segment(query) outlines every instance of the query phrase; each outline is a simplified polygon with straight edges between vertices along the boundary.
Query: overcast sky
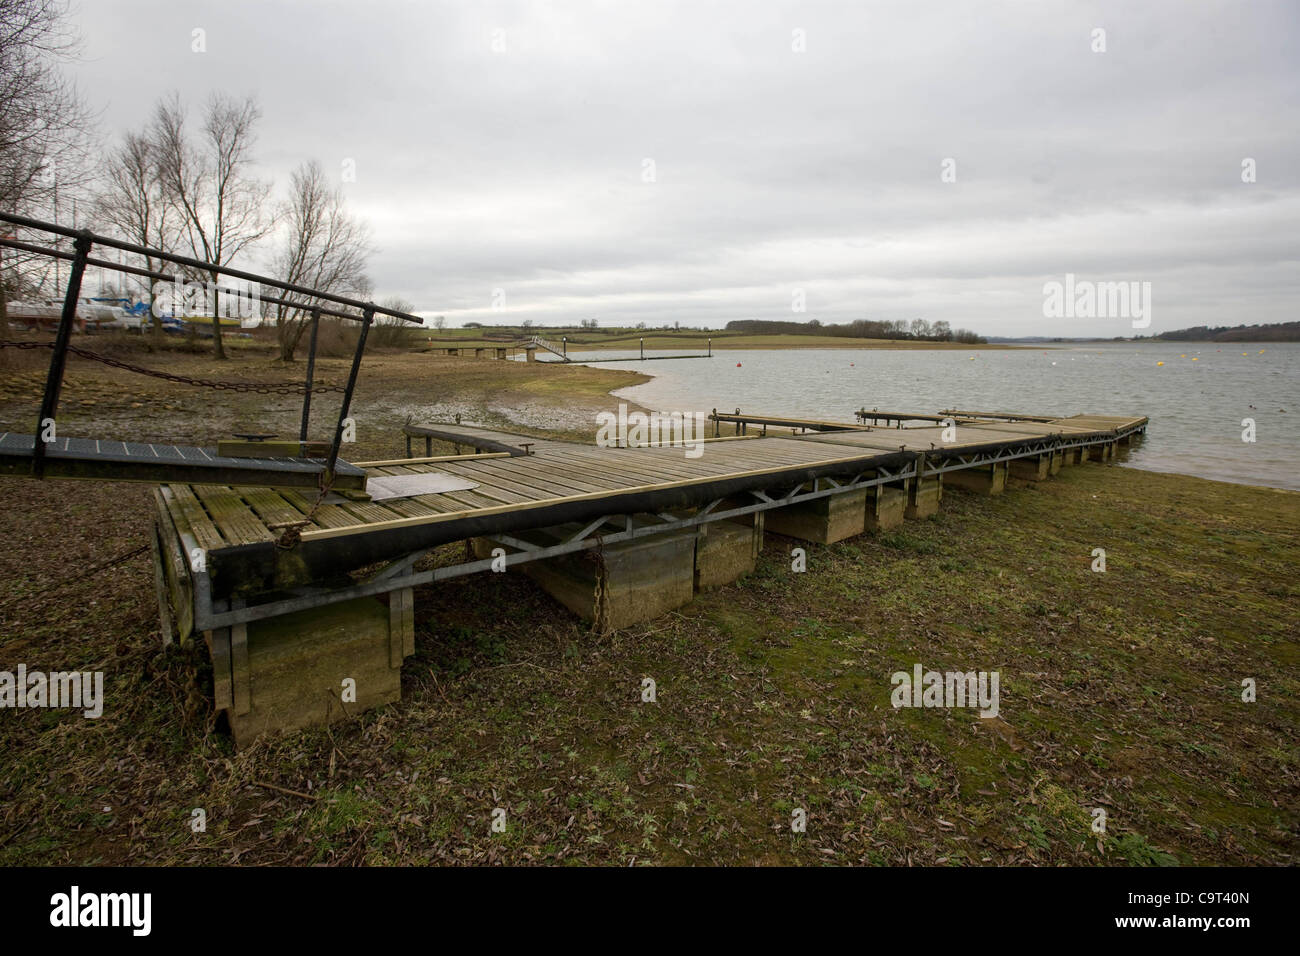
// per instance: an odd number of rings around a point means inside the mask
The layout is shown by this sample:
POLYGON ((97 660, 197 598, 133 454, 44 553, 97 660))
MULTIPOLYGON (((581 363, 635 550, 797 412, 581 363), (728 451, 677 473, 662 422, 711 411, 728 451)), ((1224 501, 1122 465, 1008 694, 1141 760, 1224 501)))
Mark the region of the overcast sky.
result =
POLYGON ((1044 283, 1074 274, 1078 280, 1151 282, 1151 332, 1181 327, 1295 320, 1300 258, 1300 2, 935 3, 616 2, 492 3, 80 0, 86 57, 71 72, 102 115, 106 140, 145 123, 156 98, 172 89, 197 108, 212 90, 256 95, 264 112, 256 159, 281 190, 298 162, 315 157, 342 182, 346 161, 355 163, 355 182, 342 183, 352 210, 370 223, 378 250, 370 264, 377 297, 401 295, 425 315, 494 322, 721 325, 732 319, 925 319, 1002 335, 1132 335, 1127 318, 1044 318, 1044 283), (1256 183, 1241 181, 1246 158, 1255 160, 1256 183), (944 160, 954 160, 956 182, 943 182, 944 160), (207 52, 193 53, 195 29, 202 29, 207 52))

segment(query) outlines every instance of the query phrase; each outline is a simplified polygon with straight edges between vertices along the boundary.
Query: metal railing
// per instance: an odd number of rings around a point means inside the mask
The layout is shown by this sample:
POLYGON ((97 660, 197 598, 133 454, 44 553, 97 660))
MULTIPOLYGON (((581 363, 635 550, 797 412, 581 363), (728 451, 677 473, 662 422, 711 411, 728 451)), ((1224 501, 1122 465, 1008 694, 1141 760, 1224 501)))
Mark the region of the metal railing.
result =
MULTIPOLYGON (((309 312, 311 325, 300 433, 300 441, 307 440, 319 323, 322 315, 362 322, 324 472, 326 487, 333 476, 368 334, 377 314, 420 324, 418 316, 332 293, 225 266, 23 216, 0 212, 0 222, 35 232, 73 239, 72 252, 19 239, 10 235, 0 235, 1 247, 72 263, 36 427, 32 464, 32 476, 43 477, 46 443, 41 438, 55 421, 85 268, 89 266, 170 283, 180 277, 160 271, 90 256, 91 248, 99 246, 186 268, 205 275, 254 283, 259 287, 257 301, 309 312), (260 294, 262 285, 302 299, 298 300, 260 294)), ((214 285, 214 304, 219 306, 221 295, 242 298, 250 294, 243 288, 214 285)), ((216 308, 216 321, 220 322, 220 307, 216 308)))

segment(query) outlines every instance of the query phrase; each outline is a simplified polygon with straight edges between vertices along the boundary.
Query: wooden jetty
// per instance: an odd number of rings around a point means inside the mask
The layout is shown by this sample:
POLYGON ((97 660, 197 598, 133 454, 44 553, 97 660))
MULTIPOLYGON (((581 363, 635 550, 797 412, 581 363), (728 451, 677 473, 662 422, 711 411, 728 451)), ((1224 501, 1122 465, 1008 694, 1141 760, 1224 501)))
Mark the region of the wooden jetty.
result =
POLYGON ((1145 417, 1077 416, 1037 422, 999 421, 899 429, 764 415, 714 415, 714 425, 769 423, 806 432, 779 437, 717 435, 695 445, 696 458, 681 443, 623 449, 539 439, 457 424, 407 425, 406 435, 477 449, 474 454, 353 463, 366 474, 369 494, 331 494, 322 499, 295 488, 200 484, 165 484, 156 491, 157 580, 164 634, 186 640, 201 633, 212 650, 217 708, 226 712, 239 746, 262 732, 316 724, 399 698, 401 661, 414 651, 414 588, 470 573, 519 568, 572 610, 602 629, 635 624, 688 602, 698 591, 729 582, 752 569, 766 531, 825 544, 937 512, 945 486, 998 495, 1010 477, 1043 481, 1065 464, 1108 459, 1147 429, 1145 417), (417 570, 417 563, 435 547, 468 540, 473 557, 457 564, 417 570))
MULTIPOLYGON (((567 337, 558 344, 535 335, 526 347, 526 360, 530 362, 545 361, 564 363, 571 363, 575 361, 567 355, 567 337), (539 349, 558 356, 557 360, 538 360, 536 354, 539 349)), ((639 344, 639 358, 590 358, 578 360, 579 364, 609 363, 616 362, 708 358, 712 358, 711 337, 707 342, 707 353, 676 355, 646 355, 643 337, 639 344)))
POLYGON ((574 359, 567 354, 567 338, 562 338, 559 343, 534 335, 530 339, 508 346, 438 346, 424 349, 431 352, 441 352, 450 357, 458 357, 472 353, 475 358, 484 358, 490 350, 496 359, 505 360, 522 351, 527 363, 550 364, 587 364, 680 359, 712 358, 711 337, 707 341, 707 352, 695 354, 663 355, 647 355, 642 338, 639 345, 639 358, 611 357, 574 359), (538 352, 551 354, 556 357, 551 359, 538 359, 538 352))

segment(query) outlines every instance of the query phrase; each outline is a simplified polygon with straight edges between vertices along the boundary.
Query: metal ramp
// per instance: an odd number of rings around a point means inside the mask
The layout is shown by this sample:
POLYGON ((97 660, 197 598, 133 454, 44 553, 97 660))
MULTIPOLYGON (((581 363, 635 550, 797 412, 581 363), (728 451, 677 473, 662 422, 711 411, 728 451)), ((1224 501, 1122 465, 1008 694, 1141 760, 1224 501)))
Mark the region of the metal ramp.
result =
POLYGON ((0 347, 51 347, 51 359, 35 430, 41 441, 30 435, 7 433, 0 435, 0 475, 222 485, 312 487, 365 490, 366 472, 338 458, 369 330, 379 314, 420 325, 418 316, 320 290, 91 233, 0 211, 0 247, 71 263, 56 335, 53 343, 0 341, 0 347), (263 390, 257 383, 230 383, 178 377, 116 361, 72 346, 71 339, 85 269, 95 267, 160 282, 180 282, 179 276, 153 268, 153 262, 180 267, 195 275, 214 276, 210 289, 214 322, 220 319, 218 303, 247 298, 288 309, 288 316, 310 317, 310 335, 305 381, 290 387, 303 395, 298 451, 316 450, 306 448, 313 390, 326 390, 313 382, 319 326, 322 315, 355 321, 361 326, 331 441, 325 458, 261 456, 238 457, 199 447, 85 438, 45 439, 56 434, 56 416, 69 353, 110 363, 128 371, 170 379, 190 385, 222 389, 263 390), (146 268, 90 255, 96 246, 143 258, 146 268), (60 238, 73 240, 72 252, 45 244, 60 238), (224 287, 215 282, 218 276, 228 283, 224 287))
POLYGON ((567 363, 571 361, 567 356, 567 342, 562 344, 558 347, 552 342, 539 336, 534 335, 530 341, 532 347, 540 348, 553 354, 560 357, 563 362, 567 363))
MULTIPOLYGON (((281 457, 253 458, 220 456, 212 449, 179 445, 125 442, 83 438, 63 438, 46 444, 42 463, 44 477, 170 483, 318 488, 329 464, 326 459, 281 457)), ((7 433, 0 434, 0 474, 30 475, 36 442, 33 436, 7 433)), ((335 462, 332 488, 365 490, 366 471, 341 460, 335 462)))

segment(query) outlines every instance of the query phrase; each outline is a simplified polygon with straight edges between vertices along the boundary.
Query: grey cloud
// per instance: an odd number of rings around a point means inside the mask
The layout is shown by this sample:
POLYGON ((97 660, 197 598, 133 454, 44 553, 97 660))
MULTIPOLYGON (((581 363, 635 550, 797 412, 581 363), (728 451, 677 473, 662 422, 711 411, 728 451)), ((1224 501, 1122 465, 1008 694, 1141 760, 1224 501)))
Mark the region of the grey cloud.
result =
MULTIPOLYGON (((408 297, 425 313, 484 320, 493 287, 507 289, 511 320, 720 324, 737 317, 789 318, 790 289, 808 289, 809 314, 827 321, 920 315, 993 334, 1044 334, 1041 283, 1070 271, 1090 278, 1151 280, 1156 301, 1154 328, 1292 319, 1300 257, 1297 15, 1288 3, 900 4, 660 3, 195 3, 179 6, 121 0, 82 8, 89 58, 75 70, 114 134, 143 122, 155 98, 173 88, 196 104, 212 89, 257 93, 265 112, 258 158, 281 184, 295 164, 313 156, 334 170, 347 158, 357 163, 348 199, 372 224, 380 251, 371 265, 378 292, 408 297), (1242 184, 1239 164, 1247 155, 1258 161, 1259 183, 1242 184), (191 30, 206 29, 208 53, 190 53, 191 30), (940 162, 956 159, 957 183, 940 183, 940 162), (1107 53, 1088 49, 1094 27, 1107 30, 1107 53), (807 52, 791 52, 793 29, 805 30, 807 52), (641 182, 644 159, 655 161, 656 182, 641 182)), ((1060 320, 1051 334, 1123 334, 1106 323, 1060 320)))

